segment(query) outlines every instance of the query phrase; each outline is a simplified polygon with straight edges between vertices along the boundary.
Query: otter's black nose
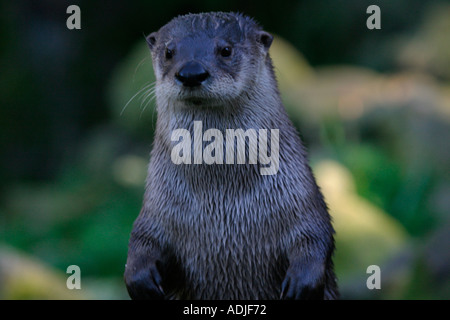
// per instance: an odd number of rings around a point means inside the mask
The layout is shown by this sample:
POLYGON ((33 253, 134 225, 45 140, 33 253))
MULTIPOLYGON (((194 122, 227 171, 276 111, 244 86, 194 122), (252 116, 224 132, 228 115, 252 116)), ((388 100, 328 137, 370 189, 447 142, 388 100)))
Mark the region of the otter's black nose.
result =
POLYGON ((184 86, 191 87, 198 86, 202 84, 210 75, 209 74, 200 63, 194 61, 190 61, 183 66, 175 75, 178 80, 183 83, 184 86))

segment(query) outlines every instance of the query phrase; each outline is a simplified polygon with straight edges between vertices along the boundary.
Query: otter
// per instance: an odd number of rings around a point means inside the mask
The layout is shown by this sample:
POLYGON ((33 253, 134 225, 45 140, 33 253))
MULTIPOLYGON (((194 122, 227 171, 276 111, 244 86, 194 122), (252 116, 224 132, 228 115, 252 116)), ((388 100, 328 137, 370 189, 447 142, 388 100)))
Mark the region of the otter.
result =
MULTIPOLYGON (((134 223, 129 242, 129 248, 124 277, 129 295, 133 299, 335 299, 339 296, 332 260, 334 248, 334 233, 327 207, 309 166, 305 148, 282 103, 269 52, 273 37, 251 18, 239 13, 218 13, 185 14, 177 17, 146 38, 151 53, 156 79, 155 91, 157 110, 157 120, 142 209, 134 223), (225 132, 229 129, 242 129, 246 160, 256 151, 249 147, 253 136, 245 134, 251 129, 278 129, 280 144, 272 143, 267 149, 268 154, 278 151, 277 169, 266 175, 259 170, 268 162, 238 163, 238 157, 231 163, 206 163, 202 161, 173 163, 174 146, 180 143, 180 137, 173 137, 174 130, 182 129, 194 135, 194 123, 200 121, 204 130, 215 129, 225 132)), ((237 137, 233 140, 216 141, 225 153, 235 152, 238 142, 237 137)), ((188 144, 184 152, 204 147, 213 140, 211 136, 197 144, 188 144)))

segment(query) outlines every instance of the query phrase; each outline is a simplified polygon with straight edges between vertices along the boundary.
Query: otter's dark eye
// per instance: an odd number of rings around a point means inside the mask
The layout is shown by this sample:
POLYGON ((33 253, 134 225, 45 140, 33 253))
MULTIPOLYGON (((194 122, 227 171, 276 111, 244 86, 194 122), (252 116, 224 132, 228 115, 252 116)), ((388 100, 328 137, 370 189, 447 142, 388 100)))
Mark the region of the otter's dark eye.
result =
POLYGON ((224 57, 228 57, 230 56, 232 52, 232 48, 229 46, 225 46, 227 47, 222 48, 220 52, 221 56, 224 57))
POLYGON ((172 58, 174 54, 174 50, 172 50, 168 48, 166 48, 165 53, 165 57, 166 59, 170 59, 172 58))

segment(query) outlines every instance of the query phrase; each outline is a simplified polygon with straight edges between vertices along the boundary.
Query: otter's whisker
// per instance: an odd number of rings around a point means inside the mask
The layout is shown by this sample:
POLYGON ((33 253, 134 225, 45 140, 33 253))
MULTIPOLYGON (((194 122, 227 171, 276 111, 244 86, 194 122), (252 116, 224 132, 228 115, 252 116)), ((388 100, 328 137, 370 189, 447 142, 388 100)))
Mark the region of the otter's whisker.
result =
POLYGON ((146 90, 151 86, 154 85, 155 82, 153 82, 148 84, 142 88, 135 94, 131 97, 123 108, 120 113, 120 116, 122 116, 127 107, 136 96, 146 90))

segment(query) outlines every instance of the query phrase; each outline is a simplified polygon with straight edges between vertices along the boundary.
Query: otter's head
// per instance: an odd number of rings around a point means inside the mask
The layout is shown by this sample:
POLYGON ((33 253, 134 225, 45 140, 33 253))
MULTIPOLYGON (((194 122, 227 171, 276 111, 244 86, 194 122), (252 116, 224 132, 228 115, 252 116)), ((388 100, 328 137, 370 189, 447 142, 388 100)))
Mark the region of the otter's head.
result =
POLYGON ((200 14, 191 14, 175 18, 156 32, 150 34, 146 39, 152 54, 154 68, 157 81, 156 96, 159 104, 168 105, 197 106, 224 106, 230 104, 244 94, 248 95, 263 72, 272 69, 268 51, 273 39, 271 35, 263 30, 254 20, 240 14, 230 13, 204 13, 200 14))

